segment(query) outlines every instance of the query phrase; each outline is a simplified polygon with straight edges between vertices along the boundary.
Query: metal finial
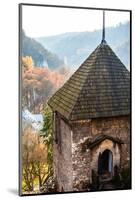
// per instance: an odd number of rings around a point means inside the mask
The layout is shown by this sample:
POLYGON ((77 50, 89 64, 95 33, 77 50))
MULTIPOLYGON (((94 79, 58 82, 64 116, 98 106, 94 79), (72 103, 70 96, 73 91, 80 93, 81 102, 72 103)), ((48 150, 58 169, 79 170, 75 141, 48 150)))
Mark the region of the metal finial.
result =
POLYGON ((102 43, 106 43, 105 38, 105 11, 103 9, 103 23, 102 36, 102 43))

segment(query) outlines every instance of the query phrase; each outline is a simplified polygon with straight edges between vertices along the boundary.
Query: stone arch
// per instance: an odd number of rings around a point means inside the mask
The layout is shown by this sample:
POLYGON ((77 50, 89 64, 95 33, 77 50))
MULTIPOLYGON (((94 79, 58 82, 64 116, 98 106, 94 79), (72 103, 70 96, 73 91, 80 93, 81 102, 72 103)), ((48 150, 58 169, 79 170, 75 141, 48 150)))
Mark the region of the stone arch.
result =
MULTIPOLYGON (((99 176, 99 158, 103 153, 106 150, 108 150, 112 152, 112 166, 110 163, 111 168, 111 172, 110 174, 112 178, 114 175, 114 167, 116 164, 119 168, 121 160, 119 159, 121 159, 121 155, 120 146, 119 144, 112 141, 113 140, 106 139, 101 142, 101 143, 97 145, 92 148, 90 154, 91 160, 90 167, 91 165, 91 170, 94 170, 99 176)), ((90 172, 91 174, 92 176, 92 171, 90 172)))

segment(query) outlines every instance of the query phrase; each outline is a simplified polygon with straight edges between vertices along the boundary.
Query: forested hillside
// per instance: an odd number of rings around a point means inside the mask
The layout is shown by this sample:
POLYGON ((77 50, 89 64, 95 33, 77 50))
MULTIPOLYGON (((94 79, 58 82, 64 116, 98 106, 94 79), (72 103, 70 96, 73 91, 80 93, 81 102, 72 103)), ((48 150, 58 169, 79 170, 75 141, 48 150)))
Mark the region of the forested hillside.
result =
MULTIPOLYGON (((43 37, 37 38, 35 39, 39 42, 46 48, 52 52, 56 53, 61 59, 65 59, 67 63, 67 64, 71 66, 71 68, 78 67, 85 59, 96 47, 101 41, 102 34, 102 30, 96 30, 92 32, 74 32, 48 37, 43 37)), ((129 22, 128 22, 124 24, 120 24, 115 27, 110 27, 106 28, 106 40, 107 42, 112 48, 120 58, 125 65, 129 68, 129 56, 130 52, 129 51, 130 47, 129 44, 130 26, 129 22)))
POLYGON ((63 60, 59 58, 56 54, 52 53, 45 48, 38 42, 34 39, 26 36, 25 32, 23 30, 22 33, 22 56, 31 56, 34 62, 34 65, 40 67, 44 67, 49 66, 49 68, 54 69, 64 64, 63 60))

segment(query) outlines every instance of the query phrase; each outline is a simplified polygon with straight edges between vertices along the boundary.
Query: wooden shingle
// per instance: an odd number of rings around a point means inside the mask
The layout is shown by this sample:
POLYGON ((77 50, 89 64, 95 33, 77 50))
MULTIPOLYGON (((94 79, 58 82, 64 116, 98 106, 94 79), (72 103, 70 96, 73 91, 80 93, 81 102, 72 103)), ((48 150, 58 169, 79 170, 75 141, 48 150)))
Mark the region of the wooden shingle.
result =
POLYGON ((92 53, 82 64, 78 69, 63 86, 52 96, 48 102, 53 111, 57 111, 63 115, 66 119, 71 120, 81 120, 102 117, 110 117, 115 116, 126 115, 130 114, 130 74, 129 72, 107 43, 101 43, 92 53))

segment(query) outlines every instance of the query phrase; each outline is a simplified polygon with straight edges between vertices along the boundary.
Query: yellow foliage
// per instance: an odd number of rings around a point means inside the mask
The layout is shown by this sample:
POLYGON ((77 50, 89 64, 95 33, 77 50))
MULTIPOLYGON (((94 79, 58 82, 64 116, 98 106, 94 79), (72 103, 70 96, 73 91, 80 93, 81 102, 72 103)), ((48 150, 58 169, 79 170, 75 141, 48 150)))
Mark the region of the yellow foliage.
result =
POLYGON ((26 68, 24 69, 28 70, 33 68, 33 61, 31 56, 24 56, 26 57, 22 57, 22 65, 26 68))

